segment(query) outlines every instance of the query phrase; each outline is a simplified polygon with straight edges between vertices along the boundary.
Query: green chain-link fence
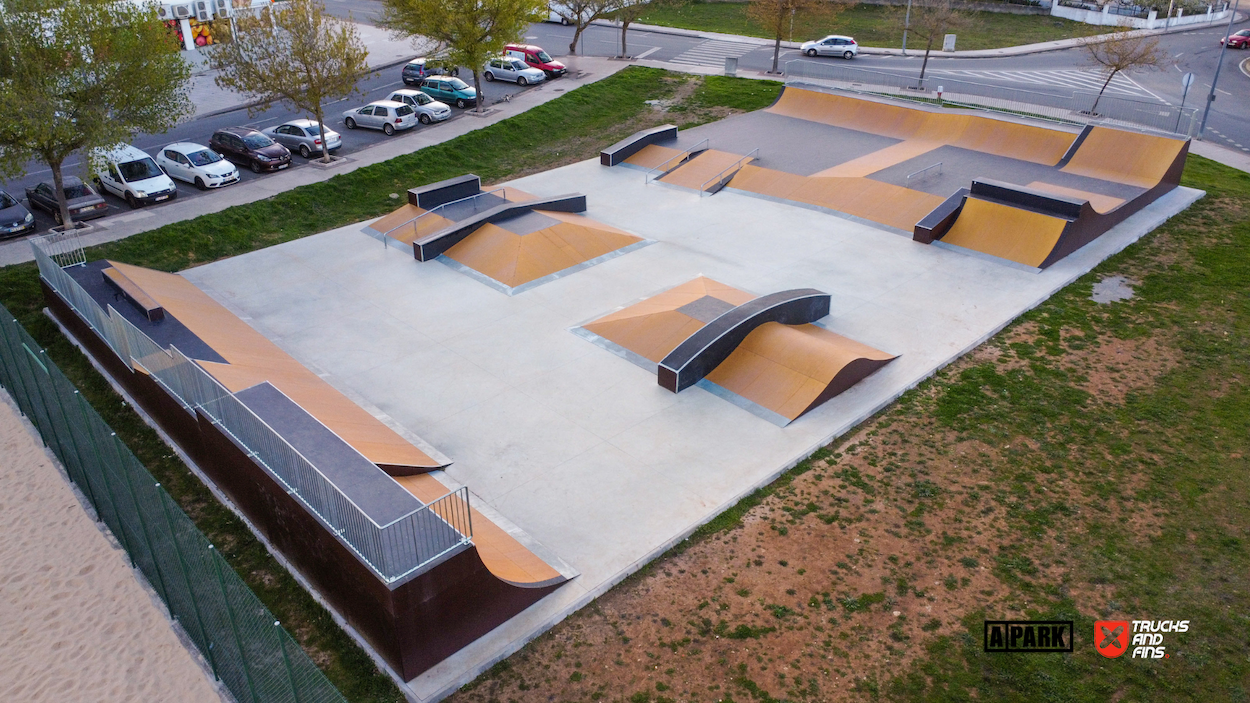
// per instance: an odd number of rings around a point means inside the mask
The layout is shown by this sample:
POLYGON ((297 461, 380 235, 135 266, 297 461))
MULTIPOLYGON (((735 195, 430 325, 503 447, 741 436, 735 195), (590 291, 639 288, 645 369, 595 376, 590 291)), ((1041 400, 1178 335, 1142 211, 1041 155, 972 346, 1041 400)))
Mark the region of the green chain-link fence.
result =
POLYGON ((158 483, 6 309, 0 305, 0 380, 67 470, 70 477, 91 502, 102 520, 117 538, 208 661, 214 673, 240 703, 334 703, 346 701, 158 483))

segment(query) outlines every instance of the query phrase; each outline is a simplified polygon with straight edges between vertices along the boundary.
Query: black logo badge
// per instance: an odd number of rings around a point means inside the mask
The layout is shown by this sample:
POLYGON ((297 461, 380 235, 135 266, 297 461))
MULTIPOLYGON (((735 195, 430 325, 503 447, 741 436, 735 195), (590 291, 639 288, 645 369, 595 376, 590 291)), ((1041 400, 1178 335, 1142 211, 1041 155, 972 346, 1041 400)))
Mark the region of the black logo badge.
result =
POLYGON ((984 631, 984 652, 1040 653, 1073 652, 1073 621, 1030 621, 1026 620, 994 621, 986 620, 984 631))

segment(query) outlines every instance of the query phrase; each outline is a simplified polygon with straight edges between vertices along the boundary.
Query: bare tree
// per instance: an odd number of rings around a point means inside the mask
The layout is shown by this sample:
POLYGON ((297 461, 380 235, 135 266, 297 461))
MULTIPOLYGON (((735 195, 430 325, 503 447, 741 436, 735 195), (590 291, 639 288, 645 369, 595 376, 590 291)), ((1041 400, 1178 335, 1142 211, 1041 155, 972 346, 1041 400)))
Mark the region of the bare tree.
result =
POLYGON ((619 9, 632 0, 561 0, 550 5, 550 11, 561 17, 563 24, 574 26, 574 34, 569 47, 570 54, 577 55, 577 43, 585 29, 596 20, 603 19, 619 9))
POLYGON ((895 9, 899 22, 907 32, 925 41, 926 45, 919 81, 922 87, 932 48, 936 42, 943 39, 946 34, 958 29, 971 28, 976 22, 971 14, 956 8, 952 0, 912 0, 909 22, 900 7, 895 9))
POLYGON ((469 66, 473 72, 477 112, 482 110, 481 74, 486 60, 501 54, 506 45, 520 39, 531 24, 546 18, 547 6, 545 0, 382 0, 383 10, 379 22, 397 36, 421 37, 446 52, 449 63, 454 66, 469 66))
POLYGON ((780 45, 788 29, 796 18, 810 21, 815 19, 829 24, 842 12, 855 4, 854 0, 843 1, 839 0, 752 0, 747 9, 748 17, 761 25, 775 40, 771 73, 778 73, 780 45))
POLYGON ((249 108, 249 115, 259 114, 276 102, 311 113, 318 124, 323 161, 329 163, 331 159, 325 135, 323 103, 361 93, 356 87, 357 80, 367 71, 367 51, 353 23, 327 15, 321 0, 290 0, 284 4, 264 7, 260 13, 238 16, 228 40, 218 45, 210 58, 211 66, 220 72, 215 81, 219 87, 254 96, 260 102, 249 108))
POLYGON ((1090 110, 1090 114, 1096 114, 1096 108, 1110 82, 1118 73, 1134 70, 1156 70, 1164 68, 1171 63, 1167 53, 1161 48, 1157 37, 1137 34, 1130 32, 1120 32, 1106 36, 1095 36, 1084 39, 1082 45, 1087 61, 1104 73, 1106 77, 1093 106, 1090 110))

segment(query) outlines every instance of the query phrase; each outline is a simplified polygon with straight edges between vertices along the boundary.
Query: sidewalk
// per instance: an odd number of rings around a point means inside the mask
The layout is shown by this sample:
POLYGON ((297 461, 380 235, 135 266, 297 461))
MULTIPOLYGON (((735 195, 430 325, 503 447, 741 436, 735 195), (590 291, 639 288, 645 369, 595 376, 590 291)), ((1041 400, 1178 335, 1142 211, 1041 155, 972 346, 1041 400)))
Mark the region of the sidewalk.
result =
MULTIPOLYGON (((303 185, 325 181, 335 176, 447 141, 514 116, 559 97, 576 88, 605 78, 631 65, 627 62, 593 57, 576 57, 577 66, 584 74, 576 78, 571 71, 568 76, 530 89, 518 94, 510 101, 491 105, 485 117, 475 117, 466 110, 448 122, 416 129, 405 135, 393 137, 352 153, 329 168, 311 164, 215 191, 208 196, 176 201, 157 208, 144 208, 93 223, 94 229, 83 237, 84 246, 92 246, 122 239, 169 224, 187 220, 267 198, 303 185)), ((29 240, 23 238, 0 245, 0 267, 34 260, 29 240)))

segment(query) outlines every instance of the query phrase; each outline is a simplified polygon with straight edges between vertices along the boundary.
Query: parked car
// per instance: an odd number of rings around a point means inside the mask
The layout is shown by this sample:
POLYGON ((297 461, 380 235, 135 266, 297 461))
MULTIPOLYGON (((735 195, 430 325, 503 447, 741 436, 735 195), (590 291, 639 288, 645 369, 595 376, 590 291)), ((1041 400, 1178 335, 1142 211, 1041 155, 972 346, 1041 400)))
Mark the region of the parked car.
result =
POLYGON ((801 45, 801 52, 809 57, 822 56, 839 56, 845 59, 853 59, 858 53, 859 46, 852 37, 840 35, 831 35, 819 40, 806 42, 801 45))
POLYGON ((419 89, 433 98, 447 104, 451 104, 458 108, 463 109, 477 104, 477 96, 475 88, 468 86, 462 79, 451 77, 437 77, 424 79, 420 84, 419 89))
POLYGON ((344 123, 348 129, 354 129, 358 126, 382 130, 389 137, 396 132, 412 128, 417 124, 418 120, 412 107, 403 103, 390 100, 381 100, 369 104, 363 107, 349 110, 344 113, 344 123))
MULTIPOLYGON (((76 177, 63 177, 63 189, 69 211, 72 217, 78 220, 85 220, 101 217, 107 214, 108 205, 96 191, 76 177)), ((53 182, 49 180, 38 183, 34 188, 26 188, 25 193, 28 204, 33 208, 38 208, 50 214, 58 225, 63 224, 62 218, 53 182)))
POLYGON ((391 101, 403 103, 411 107, 417 115, 420 124, 430 124, 448 119, 451 115, 451 109, 448 105, 435 100, 425 93, 415 90, 402 89, 393 92, 387 99, 391 101))
POLYGON ((484 68, 483 77, 489 82, 497 79, 511 81, 520 86, 542 82, 546 77, 545 73, 538 69, 529 67, 521 60, 508 57, 497 57, 489 60, 484 68))
POLYGON ((231 127, 216 131, 210 139, 209 146, 227 159, 237 164, 249 166, 253 172, 258 173, 281 170, 289 167, 291 162, 291 153, 288 149, 257 130, 244 127, 231 127))
POLYGON ((123 199, 133 209, 141 205, 169 200, 177 196, 177 186, 148 154, 131 145, 120 144, 110 149, 98 149, 92 153, 92 163, 98 167, 94 180, 101 191, 111 193, 123 199))
POLYGON ((525 62, 529 67, 541 70, 548 79, 559 77, 567 72, 566 65, 554 59, 540 47, 533 45, 510 44, 505 47, 504 56, 511 58, 518 59, 525 62))
POLYGON ((156 162, 170 177, 193 184, 200 189, 218 188, 239 182, 239 172, 234 165, 219 154, 206 146, 187 142, 180 142, 168 145, 156 155, 156 162))
MULTIPOLYGON (((1227 37, 1227 48, 1244 49, 1250 48, 1250 29, 1243 29, 1227 37)), ((1221 46, 1225 43, 1225 39, 1221 37, 1220 42, 1221 46)))
MULTIPOLYGON (((578 10, 572 7, 572 3, 560 2, 549 2, 548 7, 548 15, 546 21, 558 23, 565 26, 572 24, 572 19, 577 18, 579 14, 578 10)), ((588 8, 582 8, 580 12, 582 19, 588 19, 592 10, 588 8)))
MULTIPOLYGON (((316 154, 321 155, 323 151, 320 130, 316 121, 309 119, 296 119, 262 130, 262 133, 291 150, 298 151, 301 156, 307 159, 316 154)), ((326 127, 325 135, 328 151, 332 154, 342 147, 341 135, 326 127)))
POLYGON ((20 236, 35 230, 35 218, 32 213, 17 200, 4 191, 0 189, 0 239, 20 236))
POLYGON ((417 85, 426 77, 437 75, 458 75, 460 69, 455 66, 448 66, 449 62, 445 58, 437 57, 421 57, 411 61, 404 66, 401 72, 401 78, 406 85, 417 85))

